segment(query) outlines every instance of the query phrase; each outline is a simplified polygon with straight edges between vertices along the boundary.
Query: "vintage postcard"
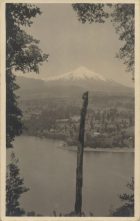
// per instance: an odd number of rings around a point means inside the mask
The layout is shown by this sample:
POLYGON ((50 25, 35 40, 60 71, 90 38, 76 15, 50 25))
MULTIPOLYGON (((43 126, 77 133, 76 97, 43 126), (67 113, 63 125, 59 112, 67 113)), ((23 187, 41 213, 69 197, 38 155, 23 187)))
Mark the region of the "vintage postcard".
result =
POLYGON ((1 137, 1 220, 65 220, 69 219, 98 220, 140 220, 140 142, 139 138, 140 128, 140 66, 139 62, 140 44, 140 4, 139 0, 115 1, 42 1, 0 1, 1 31, 0 40, 1 44, 0 55, 1 93, 0 98, 1 110, 1 137))

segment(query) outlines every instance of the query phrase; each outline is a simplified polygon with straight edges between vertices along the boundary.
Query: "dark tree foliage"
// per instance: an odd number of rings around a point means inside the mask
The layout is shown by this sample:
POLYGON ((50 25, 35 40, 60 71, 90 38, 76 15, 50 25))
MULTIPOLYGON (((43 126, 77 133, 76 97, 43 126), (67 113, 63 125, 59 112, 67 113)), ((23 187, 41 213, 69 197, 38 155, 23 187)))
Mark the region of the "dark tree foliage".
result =
POLYGON ((7 94, 6 105, 6 120, 7 122, 6 127, 7 125, 6 131, 7 129, 6 138, 6 142, 7 147, 12 147, 11 143, 16 135, 20 135, 22 131, 22 125, 21 121, 22 113, 20 109, 18 108, 17 101, 17 97, 14 92, 17 88, 18 90, 18 86, 15 82, 15 77, 12 73, 10 69, 6 74, 6 90, 7 94))
POLYGON ((23 28, 27 26, 30 27, 33 22, 31 19, 42 13, 39 8, 33 5, 29 4, 19 4, 7 3, 6 6, 6 79, 7 83, 6 90, 7 95, 6 110, 6 132, 7 136, 6 143, 7 148, 12 146, 12 142, 15 136, 21 134, 22 130, 22 123, 21 121, 22 113, 17 104, 17 97, 15 94, 15 90, 17 90, 18 86, 16 83, 16 76, 14 75, 15 71, 20 71, 24 73, 28 72, 32 72, 39 73, 39 66, 42 62, 47 61, 48 56, 41 51, 38 46, 39 41, 35 39, 31 36, 25 32, 23 28))
POLYGON ((91 23, 95 22, 104 23, 107 18, 110 18, 111 21, 115 27, 116 31, 119 36, 119 38, 122 42, 123 46, 121 47, 117 56, 118 57, 123 60, 127 68, 127 71, 132 73, 133 77, 134 75, 134 64, 135 56, 134 58, 135 38, 135 22, 134 15, 135 13, 134 8, 134 4, 85 4, 77 3, 72 5, 74 10, 76 11, 78 16, 78 20, 82 22, 83 23, 87 22, 91 23))
POLYGON ((24 210, 20 208, 20 205, 19 200, 21 195, 29 190, 29 189, 24 186, 24 181, 20 176, 20 171, 18 165, 18 161, 16 158, 14 153, 11 154, 11 159, 10 163, 7 167, 6 184, 6 215, 9 216, 20 216, 25 215, 25 211, 24 210))
POLYGON ((124 65, 125 63, 127 67, 127 71, 132 73, 134 78, 135 55, 134 51, 135 45, 135 22, 134 17, 135 13, 134 8, 134 4, 117 4, 113 5, 113 12, 111 13, 112 19, 112 21, 115 27, 116 31, 119 35, 119 39, 123 42, 123 46, 120 49, 118 55, 119 58, 124 60, 124 65))
POLYGON ((123 217, 129 217, 134 216, 134 178, 132 178, 131 183, 128 183, 127 186, 131 192, 132 193, 127 194, 129 193, 125 193, 121 195, 120 194, 120 198, 123 203, 123 205, 115 210, 115 211, 111 213, 112 216, 123 217))
POLYGON ((78 18, 78 20, 82 22, 83 23, 84 23, 88 21, 90 23, 95 22, 104 23, 106 18, 108 18, 108 13, 104 11, 104 4, 91 4, 85 3, 81 4, 77 3, 78 4, 73 4, 73 9, 77 12, 78 18))

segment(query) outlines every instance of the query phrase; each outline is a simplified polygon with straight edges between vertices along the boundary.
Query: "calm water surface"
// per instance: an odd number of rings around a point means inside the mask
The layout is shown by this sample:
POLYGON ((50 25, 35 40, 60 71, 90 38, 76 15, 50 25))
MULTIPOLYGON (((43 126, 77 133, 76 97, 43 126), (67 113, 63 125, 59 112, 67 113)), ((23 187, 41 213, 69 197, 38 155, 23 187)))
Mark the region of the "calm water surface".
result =
MULTIPOLYGON (((42 139, 34 137, 21 136, 17 138, 14 143, 16 156, 19 158, 19 163, 21 170, 21 175, 24 177, 25 185, 30 188, 30 191, 24 194, 21 198, 21 206, 27 211, 34 211, 37 213, 47 216, 53 215, 53 209, 58 213, 63 213, 65 214, 73 211, 75 199, 75 188, 76 166, 76 152, 61 149, 59 146, 64 142, 48 139, 42 139)), ((83 192, 83 211, 89 216, 89 212, 93 212, 95 216, 108 216, 110 209, 118 207, 120 205, 120 201, 118 195, 126 191, 127 191, 126 185, 130 180, 131 176, 133 176, 134 153, 112 153, 90 152, 84 152, 84 169, 83 192)), ((8 156, 9 154, 11 150, 8 150, 8 156)))

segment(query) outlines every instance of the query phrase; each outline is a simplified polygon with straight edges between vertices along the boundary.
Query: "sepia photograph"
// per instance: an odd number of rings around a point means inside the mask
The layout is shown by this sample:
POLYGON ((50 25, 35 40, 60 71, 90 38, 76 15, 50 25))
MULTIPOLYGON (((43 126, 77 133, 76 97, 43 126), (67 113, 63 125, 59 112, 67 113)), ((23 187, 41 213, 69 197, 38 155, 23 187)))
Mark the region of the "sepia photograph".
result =
POLYGON ((45 3, 33 2, 10 2, 4 3, 5 41, 5 70, 2 74, 5 80, 5 127, 6 133, 1 135, 5 141, 5 147, 1 147, 5 152, 5 206, 5 217, 107 217, 135 217, 135 181, 136 125, 136 96, 135 41, 136 7, 135 2, 101 3, 91 2, 45 3))

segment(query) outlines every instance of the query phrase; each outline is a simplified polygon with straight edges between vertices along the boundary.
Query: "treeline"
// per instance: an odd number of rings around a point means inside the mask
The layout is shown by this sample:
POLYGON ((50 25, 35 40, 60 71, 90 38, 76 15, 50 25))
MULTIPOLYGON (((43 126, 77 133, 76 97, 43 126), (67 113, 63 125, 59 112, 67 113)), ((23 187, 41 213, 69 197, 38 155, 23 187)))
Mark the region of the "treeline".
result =
MULTIPOLYGON (((95 110, 88 110, 86 121, 85 140, 85 145, 96 148, 101 147, 99 148, 112 147, 130 147, 134 146, 134 112, 131 110, 119 110, 115 108, 109 108, 102 110, 99 109, 95 110)), ((24 119, 24 124, 25 128, 24 133, 28 135, 53 138, 65 140, 70 145, 77 145, 78 136, 79 130, 79 121, 78 119, 79 115, 74 113, 80 112, 77 107, 73 107, 67 106, 68 107, 63 107, 56 109, 55 107, 51 109, 46 109, 40 112, 41 113, 32 114, 28 119, 24 119)))

